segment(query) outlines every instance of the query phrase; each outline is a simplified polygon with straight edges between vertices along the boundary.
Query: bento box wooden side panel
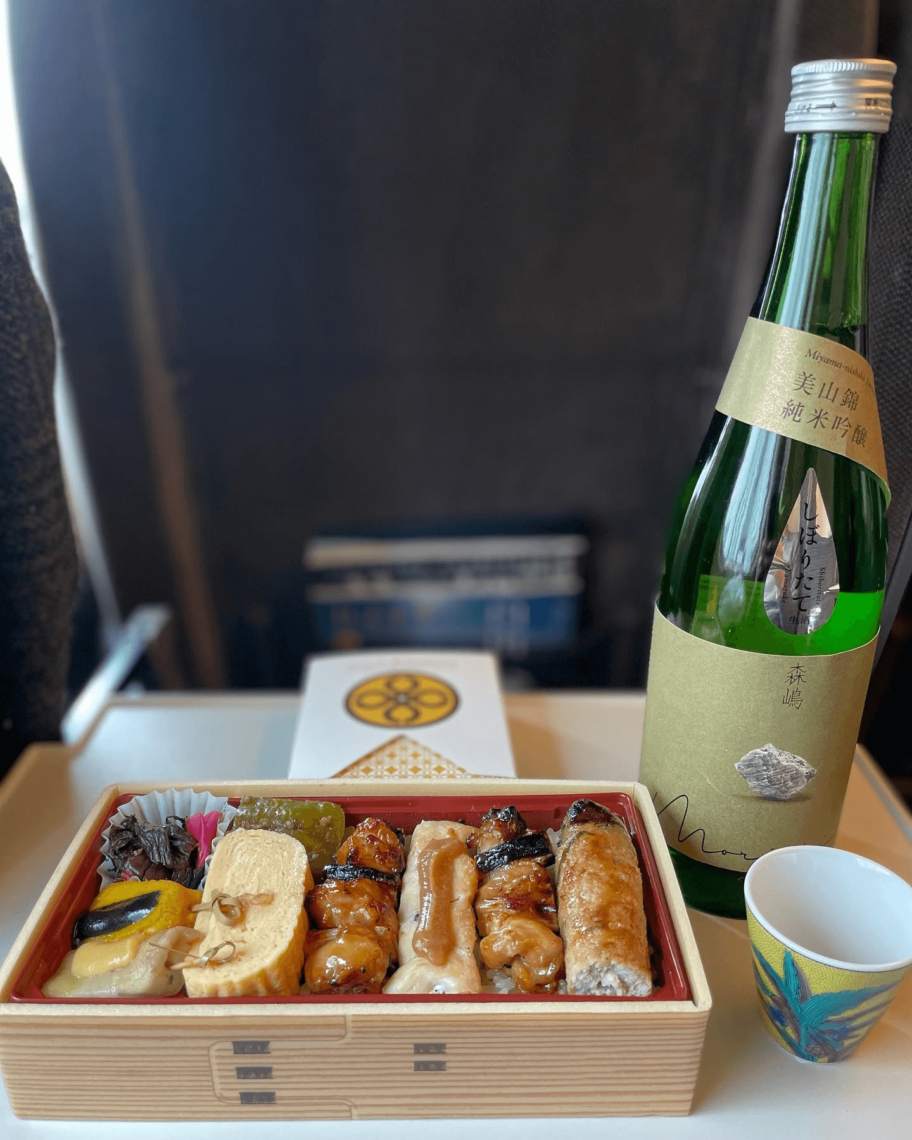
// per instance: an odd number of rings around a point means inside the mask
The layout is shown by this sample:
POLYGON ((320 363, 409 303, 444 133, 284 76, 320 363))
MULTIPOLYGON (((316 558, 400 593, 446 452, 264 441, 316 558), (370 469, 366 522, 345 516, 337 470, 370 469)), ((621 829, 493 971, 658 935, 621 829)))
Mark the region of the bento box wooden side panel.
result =
POLYGON ((650 847, 657 865, 663 889, 687 971, 695 1007, 708 1015, 712 1002, 710 990, 685 903, 660 822, 648 790, 644 784, 636 783, 631 786, 631 793, 647 833, 650 847))
POLYGON ((25 1017, 5 1027, 0 1053, 14 1111, 21 1117, 128 1120, 434 1118, 624 1115, 683 1115, 689 1112, 698 1070, 707 1014, 693 1010, 642 1013, 628 1009, 606 1017, 606 1011, 539 1009, 527 1014, 450 1006, 446 1011, 399 1006, 394 1012, 366 1006, 363 1013, 290 1017, 262 1010, 250 1018, 233 1015, 183 1018, 178 1032, 170 1019, 136 1016, 108 1018, 104 1026, 83 1017, 56 1019, 53 1027, 25 1017), (137 1070, 157 1074, 154 1081, 136 1080, 137 1070))
POLYGON ((120 788, 113 784, 102 791, 35 904, 22 930, 13 943, 5 960, 0 966, 0 1036, 2 1036, 2 1016, 9 998, 12 985, 47 921, 65 892, 74 870, 80 862, 99 828, 107 816, 111 805, 120 793, 120 788))

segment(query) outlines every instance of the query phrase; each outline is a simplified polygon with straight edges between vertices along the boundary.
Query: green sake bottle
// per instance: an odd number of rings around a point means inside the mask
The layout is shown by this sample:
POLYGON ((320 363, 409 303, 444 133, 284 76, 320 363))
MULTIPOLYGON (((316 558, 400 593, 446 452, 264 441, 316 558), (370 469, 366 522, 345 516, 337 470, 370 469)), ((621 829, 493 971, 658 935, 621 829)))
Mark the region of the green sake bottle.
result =
POLYGON ((866 357, 867 245, 879 135, 889 128, 894 64, 881 60, 823 60, 796 66, 785 129, 796 134, 794 157, 779 229, 764 283, 741 338, 701 451, 681 494, 671 530, 654 621, 640 780, 650 789, 687 903, 715 914, 744 917, 743 879, 752 861, 777 846, 834 841, 876 646, 885 584, 888 490, 873 378, 866 357))

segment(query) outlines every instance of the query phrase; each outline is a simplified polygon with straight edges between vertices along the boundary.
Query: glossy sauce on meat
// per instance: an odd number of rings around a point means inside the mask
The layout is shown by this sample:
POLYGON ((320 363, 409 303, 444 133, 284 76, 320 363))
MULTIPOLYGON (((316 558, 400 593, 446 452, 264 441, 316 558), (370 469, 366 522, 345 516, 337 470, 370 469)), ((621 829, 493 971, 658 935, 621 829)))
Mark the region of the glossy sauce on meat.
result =
POLYGON ((418 868, 420 898, 418 923, 411 941, 415 952, 437 966, 444 965, 454 947, 455 941, 451 915, 451 884, 453 879, 455 859, 466 853, 466 846, 459 838, 433 839, 420 853, 418 868))
POLYGON ((396 888, 390 885, 377 883, 367 879, 358 879, 353 882, 346 882, 330 880, 316 887, 307 898, 307 910, 316 926, 323 930, 334 928, 341 931, 354 926, 367 928, 376 932, 378 938, 391 954, 395 953, 398 934, 398 922, 396 888))
POLYGON ((378 881, 370 877, 339 879, 328 877, 307 896, 306 909, 318 929, 310 931, 305 947, 305 979, 313 993, 379 993, 390 968, 397 960, 399 922, 397 910, 398 898, 398 879, 405 862, 402 843, 396 831, 380 820, 369 818, 358 825, 337 851, 333 865, 365 869, 394 877, 392 881, 378 881))
MULTIPOLYGON (((553 885, 546 869, 538 859, 521 857, 496 868, 486 874, 476 895, 475 906, 479 933, 482 937, 479 948, 485 964, 492 969, 508 969, 518 992, 529 993, 556 993, 563 968, 563 945, 558 933, 557 910, 553 885)), ((488 851, 518 838, 528 832, 526 823, 514 807, 493 809, 485 815, 480 828, 478 847, 480 852, 488 851)))
POLYGON ((344 840, 333 858, 336 864, 352 864, 391 874, 401 874, 405 866, 405 857, 401 834, 388 825, 379 820, 368 818, 356 827, 351 836, 344 840))
POLYGON ((383 988, 383 993, 480 993, 482 988, 480 972, 475 955, 477 935, 473 903, 477 892, 479 874, 471 852, 475 847, 477 829, 459 821, 437 820, 418 823, 412 833, 408 862, 403 880, 400 907, 399 967, 383 988), (434 909, 437 905, 444 907, 448 933, 446 941, 451 946, 444 961, 437 965, 415 948, 415 935, 424 910, 426 929, 435 926, 434 909), (425 866, 425 881, 423 887, 419 870, 424 850, 436 843, 438 856, 425 866))

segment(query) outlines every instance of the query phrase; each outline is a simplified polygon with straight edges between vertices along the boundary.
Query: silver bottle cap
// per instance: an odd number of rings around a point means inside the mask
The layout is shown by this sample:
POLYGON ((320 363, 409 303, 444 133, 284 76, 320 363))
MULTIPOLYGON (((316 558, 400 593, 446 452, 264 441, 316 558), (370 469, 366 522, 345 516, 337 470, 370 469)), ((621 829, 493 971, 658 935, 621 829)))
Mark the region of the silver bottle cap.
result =
POLYGON ((826 131, 887 132, 892 112, 892 81, 896 71, 895 64, 885 59, 828 59, 801 63, 792 68, 791 99, 785 114, 785 132, 804 133, 826 131))

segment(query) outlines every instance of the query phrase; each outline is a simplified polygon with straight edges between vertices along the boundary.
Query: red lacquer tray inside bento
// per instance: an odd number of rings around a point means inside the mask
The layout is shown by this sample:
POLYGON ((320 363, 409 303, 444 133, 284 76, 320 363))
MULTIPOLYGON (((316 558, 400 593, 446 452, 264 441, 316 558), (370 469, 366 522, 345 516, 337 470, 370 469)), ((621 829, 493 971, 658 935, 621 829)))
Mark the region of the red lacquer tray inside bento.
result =
MULTIPOLYGON (((58 968, 71 946, 71 932, 75 919, 88 908, 100 888, 99 871, 102 836, 108 820, 98 829, 87 852, 74 871, 67 888, 41 932, 11 990, 10 1000, 18 1003, 116 1005, 202 1005, 299 1003, 318 1004, 360 1003, 471 1002, 645 1002, 690 1000, 691 995, 683 959, 646 831, 631 797, 624 792, 601 793, 593 798, 621 816, 630 831, 639 858, 643 879, 645 908, 654 976, 654 991, 650 997, 631 998, 509 993, 402 995, 303 995, 280 997, 189 998, 183 995, 165 998, 44 998, 40 989, 58 968)), ((332 798, 344 808, 347 824, 355 824, 368 816, 377 816, 401 828, 408 835, 421 820, 448 819, 478 825, 491 806, 515 805, 532 830, 559 829, 566 810, 580 795, 517 795, 492 803, 490 797, 463 794, 456 796, 345 796, 332 798)), ((108 819, 133 796, 124 793, 111 803, 108 819)))

